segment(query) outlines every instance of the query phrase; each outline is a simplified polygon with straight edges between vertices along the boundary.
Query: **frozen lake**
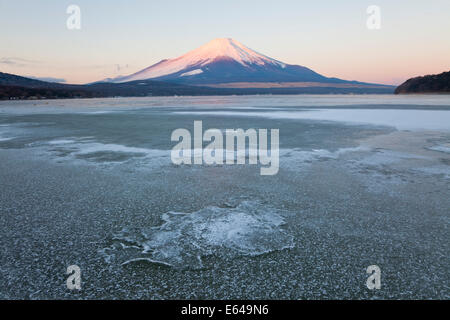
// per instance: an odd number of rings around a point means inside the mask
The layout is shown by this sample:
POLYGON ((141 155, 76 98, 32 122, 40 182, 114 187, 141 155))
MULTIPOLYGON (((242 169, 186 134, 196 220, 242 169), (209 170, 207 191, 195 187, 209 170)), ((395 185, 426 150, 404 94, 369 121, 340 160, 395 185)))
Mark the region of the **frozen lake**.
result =
POLYGON ((88 298, 205 299, 212 298, 283 299, 450 298, 449 286, 450 150, 450 96, 390 96, 386 95, 324 96, 301 95, 297 96, 188 97, 35 101, 0 101, 0 210, 2 247, 0 253, 0 298, 88 298), (173 165, 169 153, 175 144, 170 138, 173 130, 184 127, 192 132, 194 120, 202 120, 204 128, 280 129, 280 166, 277 176, 260 176, 259 165, 173 165), (74 293, 65 288, 66 268, 75 263, 82 269, 83 290, 74 293), (366 288, 366 268, 373 263, 381 267, 383 277, 381 290, 371 291, 366 288))

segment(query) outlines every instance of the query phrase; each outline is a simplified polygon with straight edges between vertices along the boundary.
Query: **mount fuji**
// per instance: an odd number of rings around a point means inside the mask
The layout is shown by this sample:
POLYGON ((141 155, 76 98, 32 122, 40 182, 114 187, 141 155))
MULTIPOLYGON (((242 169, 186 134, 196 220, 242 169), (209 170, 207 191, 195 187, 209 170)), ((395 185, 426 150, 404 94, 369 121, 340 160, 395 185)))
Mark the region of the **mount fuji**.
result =
POLYGON ((290 65, 261 54, 230 38, 218 38, 177 58, 163 60, 151 66, 131 75, 107 79, 83 85, 52 83, 0 72, 0 99, 78 98, 109 97, 132 97, 165 96, 238 95, 269 94, 393 94, 395 87, 387 85, 373 84, 326 77, 306 67, 297 65, 290 65))
POLYGON ((149 79, 183 84, 235 88, 255 87, 264 88, 280 87, 280 83, 285 83, 288 87, 323 86, 343 87, 350 86, 369 85, 353 81, 347 81, 335 78, 329 78, 319 74, 308 68, 303 66, 287 64, 254 51, 236 40, 228 38, 217 38, 206 44, 177 58, 163 60, 136 73, 108 80, 110 82, 119 83, 149 79))

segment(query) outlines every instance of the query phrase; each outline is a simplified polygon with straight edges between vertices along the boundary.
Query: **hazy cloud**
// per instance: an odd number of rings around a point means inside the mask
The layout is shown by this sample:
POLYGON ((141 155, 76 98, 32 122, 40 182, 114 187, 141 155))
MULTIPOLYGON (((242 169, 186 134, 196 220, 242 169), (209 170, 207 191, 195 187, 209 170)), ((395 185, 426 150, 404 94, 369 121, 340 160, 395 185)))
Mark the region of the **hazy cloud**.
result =
POLYGON ((0 64, 4 64, 18 66, 23 66, 41 63, 38 61, 34 60, 30 60, 22 58, 16 57, 1 57, 0 60, 0 64))

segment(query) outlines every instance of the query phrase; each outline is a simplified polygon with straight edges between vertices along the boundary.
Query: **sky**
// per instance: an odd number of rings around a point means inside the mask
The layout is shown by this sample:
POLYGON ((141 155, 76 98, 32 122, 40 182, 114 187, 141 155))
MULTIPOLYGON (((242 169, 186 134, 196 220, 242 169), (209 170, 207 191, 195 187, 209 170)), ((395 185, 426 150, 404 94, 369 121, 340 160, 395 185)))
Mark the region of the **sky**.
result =
POLYGON ((134 73, 163 59, 177 57, 206 43, 215 38, 232 38, 261 53, 286 63, 303 65, 326 76, 359 81, 397 85, 414 76, 439 73, 450 70, 450 0, 444 0, 366 0, 326 1, 279 0, 275 1, 233 0, 222 1, 212 0, 167 0, 163 1, 149 0, 38 0, 0 0, 0 71, 15 74, 71 83, 87 83, 107 78, 134 73), (81 13, 81 30, 71 30, 67 28, 67 8, 71 4, 79 6, 81 13), (380 7, 380 29, 371 30, 367 26, 368 14, 367 9, 371 4, 380 7))

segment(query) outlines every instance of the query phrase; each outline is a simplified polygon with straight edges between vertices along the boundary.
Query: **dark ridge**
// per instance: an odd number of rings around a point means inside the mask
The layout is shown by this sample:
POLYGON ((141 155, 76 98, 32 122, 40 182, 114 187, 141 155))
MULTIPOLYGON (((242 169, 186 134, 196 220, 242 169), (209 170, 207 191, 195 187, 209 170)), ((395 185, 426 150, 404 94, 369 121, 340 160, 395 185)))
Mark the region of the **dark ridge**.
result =
POLYGON ((100 82, 84 85, 62 84, 42 81, 0 72, 0 100, 33 99, 57 99, 80 98, 125 97, 168 96, 197 96, 220 95, 240 95, 263 94, 382 94, 393 93, 393 88, 386 87, 374 88, 343 88, 327 87, 283 88, 217 88, 197 86, 192 86, 168 82, 149 80, 140 80, 122 83, 114 83, 100 82))
POLYGON ((396 88, 395 93, 396 94, 421 93, 439 93, 450 94, 450 71, 435 75, 429 75, 418 77, 412 78, 408 80, 396 88))

